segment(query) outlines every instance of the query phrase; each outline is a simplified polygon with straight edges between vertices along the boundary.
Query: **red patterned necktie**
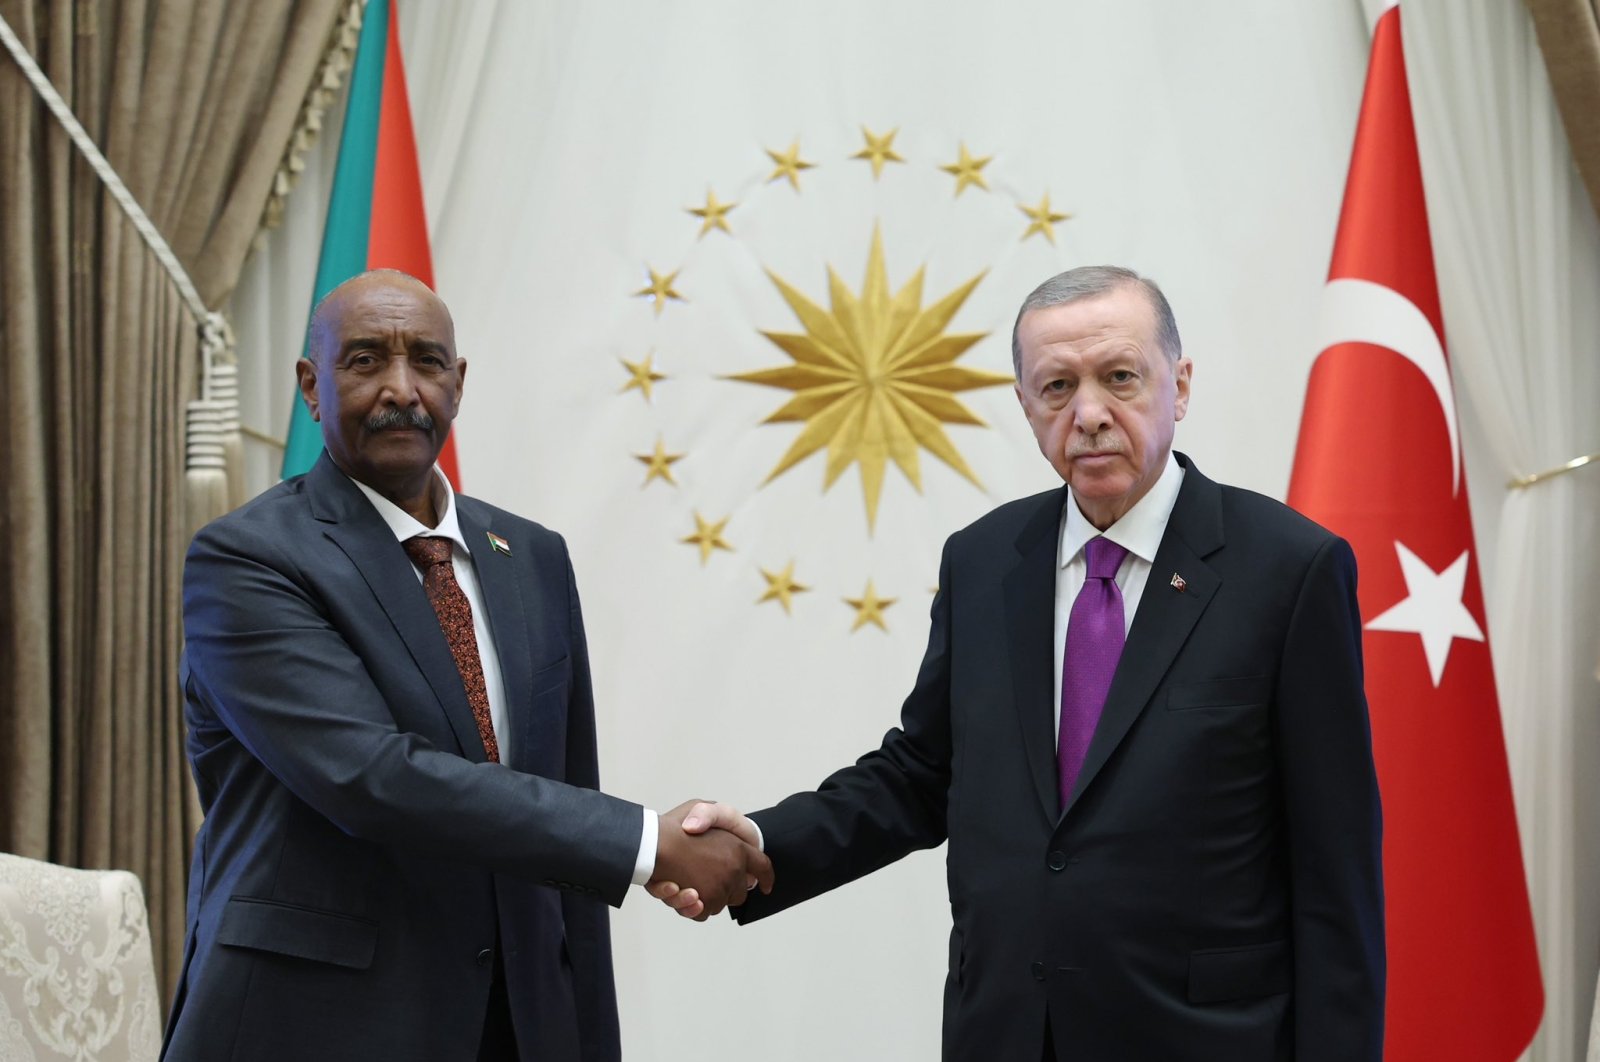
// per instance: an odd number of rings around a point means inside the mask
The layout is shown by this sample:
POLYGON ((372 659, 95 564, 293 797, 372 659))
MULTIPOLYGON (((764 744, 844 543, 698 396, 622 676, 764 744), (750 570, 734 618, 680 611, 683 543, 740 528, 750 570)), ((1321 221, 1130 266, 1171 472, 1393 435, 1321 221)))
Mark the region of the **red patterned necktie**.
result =
POLYGON ((408 555, 423 571, 424 588, 445 636, 458 670, 489 761, 499 762, 498 744, 494 732, 482 666, 476 639, 471 605, 458 583, 453 569, 451 540, 440 537, 417 536, 404 541, 403 545, 408 555))
POLYGON ((1128 549, 1098 535, 1085 545, 1086 577, 1069 615, 1063 662, 1062 702, 1058 746, 1058 780, 1061 809, 1067 807, 1089 745, 1096 728, 1125 642, 1124 599, 1114 579, 1128 549))

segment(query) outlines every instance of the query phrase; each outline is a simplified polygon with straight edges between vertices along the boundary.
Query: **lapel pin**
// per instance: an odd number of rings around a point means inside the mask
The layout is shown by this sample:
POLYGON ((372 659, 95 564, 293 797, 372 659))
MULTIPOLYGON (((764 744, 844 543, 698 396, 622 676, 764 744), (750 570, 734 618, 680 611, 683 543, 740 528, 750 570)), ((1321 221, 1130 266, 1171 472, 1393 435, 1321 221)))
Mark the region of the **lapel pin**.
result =
POLYGON ((486 532, 490 544, 493 551, 501 553, 510 557, 511 553, 508 541, 492 532, 486 532))
POLYGON ((1173 588, 1179 592, 1183 592, 1186 587, 1186 581, 1178 574, 1175 571, 1171 577, 1170 584, 1173 588))

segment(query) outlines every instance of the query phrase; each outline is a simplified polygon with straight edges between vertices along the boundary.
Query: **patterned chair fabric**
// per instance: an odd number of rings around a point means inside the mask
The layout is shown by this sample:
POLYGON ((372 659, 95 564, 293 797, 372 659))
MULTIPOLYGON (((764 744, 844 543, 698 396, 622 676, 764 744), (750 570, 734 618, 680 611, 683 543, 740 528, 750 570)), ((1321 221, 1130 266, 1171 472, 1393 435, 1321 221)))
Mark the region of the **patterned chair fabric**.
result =
POLYGON ((72 869, 0 853, 0 1062, 153 1062, 158 1056, 163 1023, 143 895, 138 879, 127 871, 89 871, 72 869))

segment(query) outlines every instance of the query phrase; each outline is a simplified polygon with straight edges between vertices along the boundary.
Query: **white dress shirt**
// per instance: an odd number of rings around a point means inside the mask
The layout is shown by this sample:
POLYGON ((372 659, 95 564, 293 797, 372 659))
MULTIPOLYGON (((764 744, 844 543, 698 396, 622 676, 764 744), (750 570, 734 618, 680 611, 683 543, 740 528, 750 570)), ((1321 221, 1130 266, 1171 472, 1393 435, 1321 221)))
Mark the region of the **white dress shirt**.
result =
POLYGON ((1085 545, 1093 538, 1100 535, 1128 550, 1115 578, 1123 597, 1125 634, 1131 626, 1152 568, 1154 557, 1164 535, 1181 486, 1183 469, 1169 452, 1164 471, 1145 496, 1104 532, 1097 530, 1081 512, 1069 489, 1060 528, 1057 575, 1055 584, 1054 701, 1059 743, 1063 658, 1071 608, 1086 579, 1085 545))
MULTIPOLYGON (((471 608, 474 632, 482 668, 492 725, 502 764, 510 760, 509 738, 511 730, 506 713, 506 696, 498 653, 469 547, 461 531, 454 503, 454 490, 442 471, 434 466, 434 505, 439 517, 437 525, 430 528, 365 484, 352 479, 401 544, 411 537, 443 537, 452 543, 452 569, 471 608)), ((657 813, 644 808, 640 847, 632 880, 632 884, 644 884, 653 876, 658 839, 657 813)), ((422 570, 413 563, 420 583, 423 579, 422 570)))

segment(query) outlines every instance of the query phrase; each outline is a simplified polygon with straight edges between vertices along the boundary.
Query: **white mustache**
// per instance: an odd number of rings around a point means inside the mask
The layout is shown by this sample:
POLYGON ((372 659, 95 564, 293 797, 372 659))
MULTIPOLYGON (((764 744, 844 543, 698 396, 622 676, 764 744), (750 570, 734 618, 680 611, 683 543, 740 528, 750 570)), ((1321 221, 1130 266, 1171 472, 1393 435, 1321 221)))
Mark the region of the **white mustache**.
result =
POLYGON ((1065 456, 1069 459, 1095 454, 1100 455, 1125 453, 1125 448, 1118 443, 1111 440, 1100 441, 1092 439, 1074 444, 1067 449, 1065 456))

